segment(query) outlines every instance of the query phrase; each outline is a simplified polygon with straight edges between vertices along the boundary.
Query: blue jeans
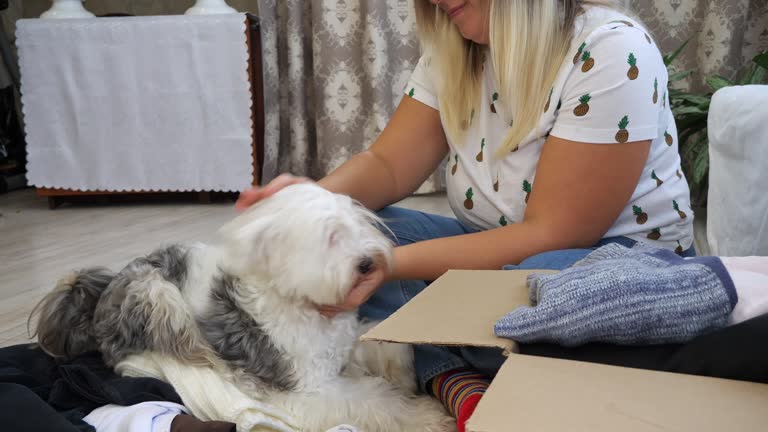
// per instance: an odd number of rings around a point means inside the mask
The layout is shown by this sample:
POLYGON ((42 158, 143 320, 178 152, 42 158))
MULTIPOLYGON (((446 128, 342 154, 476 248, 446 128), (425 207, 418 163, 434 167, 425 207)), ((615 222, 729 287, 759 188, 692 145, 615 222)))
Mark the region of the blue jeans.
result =
MULTIPOLYGON (((415 345, 414 350, 416 372, 420 387, 424 390, 431 379, 444 372, 459 368, 472 368, 492 378, 506 359, 498 349, 470 347, 445 347, 429 345, 415 345)), ((388 207, 378 212, 378 215, 392 232, 386 235, 394 235, 393 241, 399 246, 432 239, 467 234, 475 231, 455 219, 396 207, 388 207)), ((360 316, 374 320, 384 320, 424 289, 430 282, 417 280, 400 280, 384 284, 359 310, 360 316)), ((592 248, 586 249, 572 249, 548 252, 533 256, 516 265, 505 266, 504 269, 542 269, 561 270, 570 266, 587 255, 596 248, 611 243, 619 243, 629 247, 634 245, 636 241, 623 237, 604 239, 592 248)), ((693 248, 685 252, 684 256, 695 256, 693 248)))

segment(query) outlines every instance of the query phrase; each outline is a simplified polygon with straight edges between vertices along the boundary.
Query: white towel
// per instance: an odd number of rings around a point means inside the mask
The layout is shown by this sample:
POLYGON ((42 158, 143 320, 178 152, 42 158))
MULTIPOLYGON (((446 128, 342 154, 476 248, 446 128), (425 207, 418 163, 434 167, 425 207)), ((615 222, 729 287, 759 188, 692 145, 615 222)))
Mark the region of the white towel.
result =
POLYGON ((116 370, 120 375, 139 377, 151 377, 167 382, 172 385, 181 398, 184 404, 194 416, 203 421, 219 420, 235 423, 239 432, 294 432, 298 429, 290 415, 260 400, 257 395, 247 395, 209 368, 184 365, 170 357, 152 353, 146 353, 131 357, 117 365, 116 370))

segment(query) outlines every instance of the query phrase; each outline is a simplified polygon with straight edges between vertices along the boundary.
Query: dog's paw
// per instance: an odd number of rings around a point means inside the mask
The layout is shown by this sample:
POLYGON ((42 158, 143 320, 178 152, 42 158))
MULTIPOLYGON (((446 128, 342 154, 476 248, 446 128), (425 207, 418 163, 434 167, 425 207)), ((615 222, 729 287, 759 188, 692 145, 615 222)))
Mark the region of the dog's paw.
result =
MULTIPOLYGON (((358 341, 355 346, 345 373, 348 376, 358 377, 363 376, 371 376, 383 378, 399 389, 409 394, 415 394, 417 390, 417 385, 414 367, 413 351, 411 345, 371 341, 358 341)), ((369 322, 361 325, 359 333, 363 334, 378 323, 369 322)))

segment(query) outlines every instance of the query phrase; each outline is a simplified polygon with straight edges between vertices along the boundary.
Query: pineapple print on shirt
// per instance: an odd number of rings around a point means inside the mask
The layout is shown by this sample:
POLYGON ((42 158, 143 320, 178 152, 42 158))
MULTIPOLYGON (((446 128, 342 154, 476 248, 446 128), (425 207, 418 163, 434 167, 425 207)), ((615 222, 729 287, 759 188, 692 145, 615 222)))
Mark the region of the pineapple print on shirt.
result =
POLYGON ((582 66, 582 72, 586 73, 593 69, 595 65, 595 61, 592 57, 590 52, 585 50, 582 56, 582 61, 584 62, 582 66))
POLYGON ((644 212, 642 208, 639 206, 633 205, 633 213, 636 217, 636 220, 637 224, 641 225, 645 224, 648 220, 648 214, 644 212))
POLYGON ((526 193, 524 201, 527 204, 529 200, 532 187, 528 180, 524 180, 522 186, 522 191, 526 193))
POLYGON ((616 141, 620 143, 624 143, 628 142, 629 138, 629 133, 627 127, 629 124, 629 120, 628 116, 624 116, 621 120, 618 125, 619 129, 615 137, 616 141))
POLYGON ((673 209, 678 212, 680 219, 685 219, 687 218, 687 214, 685 212, 681 211, 678 204, 676 200, 673 200, 673 209))
POLYGON ((658 90, 658 80, 656 77, 654 80, 654 91, 652 99, 654 104, 656 104, 658 101, 658 95, 659 97, 658 90))
POLYGON ((482 138, 481 143, 481 147, 479 152, 476 156, 476 158, 475 158, 477 162, 483 162, 484 157, 485 139, 486 138, 482 138))
POLYGON ((573 59, 573 61, 574 65, 578 63, 581 58, 583 52, 586 47, 586 42, 585 42, 581 44, 576 53, 573 59))
POLYGON ((474 206, 473 197, 474 195, 472 187, 469 187, 465 193, 466 199, 464 202, 464 207, 469 210, 472 210, 474 206))
POLYGON ((628 63, 630 67, 627 73, 627 77, 631 80, 636 80, 639 76, 639 69, 637 65, 637 60, 634 53, 630 53, 628 59, 628 63))
POLYGON ((661 237, 661 233, 659 228, 654 228, 647 236, 647 238, 653 240, 659 240, 661 237))
POLYGON ((657 176, 655 170, 653 170, 651 174, 651 178, 657 182, 657 187, 660 187, 664 182, 660 179, 657 176))
POLYGON ((583 117, 588 113, 590 108, 589 103, 591 99, 591 94, 585 94, 578 99, 580 103, 574 110, 574 114, 578 117, 583 117))
POLYGON ((499 225, 502 226, 507 226, 508 223, 504 215, 502 215, 499 220, 499 225))
POLYGON ((458 168, 458 154, 457 154, 455 155, 454 156, 454 163, 451 169, 451 174, 455 176, 457 172, 458 168))
POLYGON ((499 95, 496 91, 492 96, 492 100, 490 105, 490 109, 493 114, 497 113, 496 106, 495 108, 495 103, 498 101, 499 95))

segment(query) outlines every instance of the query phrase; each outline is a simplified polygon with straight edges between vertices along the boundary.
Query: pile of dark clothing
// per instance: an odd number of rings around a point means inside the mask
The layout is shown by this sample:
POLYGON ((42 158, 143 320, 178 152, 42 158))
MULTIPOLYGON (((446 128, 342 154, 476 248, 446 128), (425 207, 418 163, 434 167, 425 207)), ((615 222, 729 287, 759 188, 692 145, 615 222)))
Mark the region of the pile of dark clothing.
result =
MULTIPOLYGON (((0 349, 0 403, 3 408, 0 412, 0 423, 3 431, 12 432, 22 431, 91 432, 119 432, 128 430, 129 421, 120 422, 113 419, 109 427, 97 428, 83 420, 96 409, 112 405, 127 407, 149 402, 160 402, 180 406, 182 402, 172 386, 157 379, 121 377, 103 363, 100 353, 90 353, 82 355, 70 361, 62 361, 52 358, 34 345, 17 345, 0 349)), ((235 424, 220 422, 203 422, 184 412, 172 415, 170 426, 156 422, 158 431, 154 426, 148 432, 170 431, 177 432, 212 432, 235 431, 235 424)))

